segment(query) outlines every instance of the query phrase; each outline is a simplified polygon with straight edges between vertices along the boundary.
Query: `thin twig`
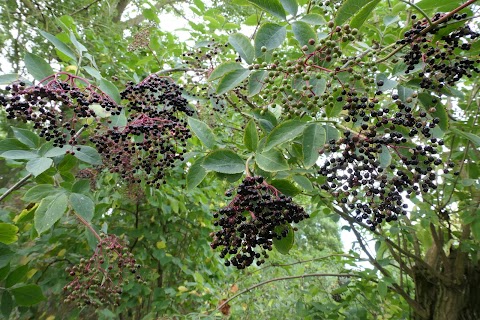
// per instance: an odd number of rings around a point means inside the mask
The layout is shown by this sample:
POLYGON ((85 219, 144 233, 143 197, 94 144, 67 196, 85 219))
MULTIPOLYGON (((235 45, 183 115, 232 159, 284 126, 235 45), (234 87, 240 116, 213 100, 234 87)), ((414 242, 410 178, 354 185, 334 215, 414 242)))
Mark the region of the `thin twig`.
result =
POLYGON ((0 201, 1 201, 5 198, 11 193, 19 188, 25 184, 33 175, 30 173, 15 184, 6 191, 5 193, 0 196, 0 201))

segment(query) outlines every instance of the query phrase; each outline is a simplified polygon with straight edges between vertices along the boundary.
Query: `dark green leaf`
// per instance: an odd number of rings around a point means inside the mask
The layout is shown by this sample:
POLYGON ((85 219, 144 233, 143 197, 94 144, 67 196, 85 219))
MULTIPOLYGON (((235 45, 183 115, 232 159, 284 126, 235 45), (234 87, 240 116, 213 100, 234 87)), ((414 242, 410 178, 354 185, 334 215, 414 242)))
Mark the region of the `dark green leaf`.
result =
POLYGON ((245 168, 245 162, 237 154, 232 151, 223 149, 219 149, 212 152, 207 155, 204 160, 202 166, 207 170, 212 171, 229 174, 232 174, 244 172, 245 168))
POLYGON ((319 155, 319 150, 322 149, 325 144, 326 140, 326 133, 324 127, 320 125, 314 123, 307 126, 303 133, 302 145, 304 166, 308 168, 314 165, 318 159, 319 155))
POLYGON ((10 250, 7 246, 3 245, 1 245, 0 248, 0 268, 2 268, 6 266, 10 262, 14 255, 14 252, 10 250))
POLYGON ((307 23, 302 21, 296 21, 292 23, 292 30, 294 34, 296 40, 298 41, 301 46, 306 45, 308 45, 311 51, 313 51, 315 47, 315 43, 314 45, 309 45, 310 38, 316 41, 317 41, 317 36, 315 32, 311 26, 307 23))
POLYGON ((426 110, 433 108, 436 110, 430 114, 435 118, 439 118, 440 121, 438 125, 439 125, 440 129, 444 131, 448 130, 448 115, 444 105, 441 102, 439 98, 434 97, 427 93, 425 93, 421 92, 418 96, 419 101, 420 101, 426 110), (433 99, 437 100, 437 102, 432 102, 432 98, 433 99))
POLYGON ((335 25, 339 26, 341 25, 353 16, 359 12, 362 8, 368 4, 372 0, 345 0, 342 4, 341 6, 336 13, 335 21, 335 25))
POLYGON ((298 11, 298 5, 296 0, 280 0, 281 3, 286 12, 295 17, 298 11))
POLYGON ((97 80, 101 80, 102 78, 100 72, 96 69, 95 68, 88 66, 83 67, 83 68, 86 72, 97 80))
POLYGON ((61 189, 57 188, 50 184, 41 184, 33 187, 27 191, 24 195, 22 199, 26 202, 39 202, 44 198, 55 194, 56 193, 61 192, 61 189))
POLYGON ((39 81, 55 73, 54 72, 50 65, 42 58, 34 54, 26 53, 24 59, 25 66, 28 72, 32 75, 34 79, 39 81))
POLYGON ((74 211, 85 219, 85 220, 90 221, 93 217, 95 209, 95 206, 93 202, 90 198, 85 195, 77 193, 72 193, 69 197, 69 202, 71 207, 74 211))
POLYGON ((274 49, 278 47, 282 44, 286 37, 286 28, 283 26, 269 22, 262 24, 256 34, 254 42, 255 52, 256 57, 260 57, 264 54, 262 51, 262 47, 264 47, 269 51, 274 49))
POLYGON ((12 130, 14 134, 15 138, 16 138, 21 142, 31 148, 37 148, 39 145, 39 137, 33 132, 29 130, 25 129, 12 127, 12 130))
POLYGON ((285 255, 288 254, 294 243, 294 231, 291 225, 288 224, 284 225, 275 227, 274 232, 279 235, 280 235, 283 230, 288 230, 287 237, 282 237, 279 241, 275 236, 273 239, 273 243, 275 247, 278 252, 285 255))
POLYGON ((17 241, 18 237, 17 235, 18 229, 15 225, 7 223, 0 223, 0 242, 7 244, 10 244, 16 241, 17 241))
POLYGON ((39 33, 48 40, 54 45, 56 49, 63 53, 66 56, 72 59, 72 60, 76 60, 76 56, 75 54, 68 46, 53 35, 44 31, 39 30, 39 33))
POLYGON ((380 297, 382 297, 382 298, 386 296, 388 290, 388 286, 386 282, 383 280, 379 280, 378 283, 377 289, 379 293, 380 297))
POLYGON ((388 167, 390 165, 391 161, 392 158, 389 150, 387 146, 383 145, 382 146, 382 150, 380 154, 379 153, 379 158, 380 166, 384 168, 388 167))
POLYGON ((105 79, 101 79, 99 84, 99 88, 115 102, 118 104, 122 103, 121 102, 121 97, 118 88, 111 82, 105 79))
POLYGON ((41 288, 37 285, 27 285, 11 289, 11 292, 15 298, 16 303, 21 306, 31 306, 36 304, 44 300, 45 300, 41 288))
POLYGON ((286 19, 286 14, 284 9, 281 4, 278 0, 248 0, 249 2, 254 4, 256 5, 265 11, 277 17, 282 19, 286 19))
POLYGON ((70 154, 66 154, 68 155, 65 155, 57 167, 59 172, 63 173, 72 171, 70 170, 75 167, 78 161, 75 157, 70 154))
POLYGON ((259 139, 255 122, 252 118, 247 124, 245 127, 243 139, 245 147, 250 151, 255 151, 257 148, 259 139))
POLYGON ((52 158, 55 157, 59 156, 64 155, 66 154, 66 150, 67 151, 73 150, 71 146, 65 146, 61 148, 59 147, 53 147, 44 153, 44 157, 52 158))
POLYGON ((236 33, 229 36, 229 42, 237 52, 244 61, 249 64, 252 64, 254 60, 254 49, 252 44, 251 43, 249 38, 244 35, 240 33, 236 33))
POLYGON ((1 312, 5 319, 9 319, 14 306, 14 302, 12 296, 9 291, 7 291, 5 290, 2 295, 0 306, 1 312))
POLYGON ((24 278, 26 275, 29 269, 28 264, 16 268, 16 269, 10 272, 5 281, 5 288, 9 288, 18 283, 23 282, 24 278))
POLYGON ((453 128, 451 130, 458 135, 462 136, 467 139, 471 141, 477 148, 480 148, 480 138, 479 136, 472 133, 465 132, 461 130, 454 128, 453 128))
POLYGON ((311 191, 313 190, 313 186, 311 182, 307 177, 299 175, 295 175, 294 177, 293 175, 293 180, 301 187, 305 190, 307 191, 311 191))
POLYGON ((274 172, 288 170, 289 168, 287 161, 281 152, 274 149, 269 150, 256 155, 256 162, 259 168, 265 171, 270 172, 274 172))
POLYGON ((204 158, 200 158, 192 164, 187 173, 186 178, 186 182, 187 190, 191 190, 198 186, 203 180, 206 176, 208 171, 204 170, 206 169, 202 166, 204 158))
POLYGON ((335 127, 328 125, 324 125, 324 127, 326 135, 326 142, 328 142, 331 140, 337 140, 340 136, 339 132, 335 127))
POLYGON ((30 151, 20 150, 10 150, 12 151, 7 151, 0 154, 0 157, 7 158, 5 159, 24 160, 29 160, 37 158, 39 158, 39 154, 30 151))
POLYGON ((31 160, 27 162, 26 167, 27 171, 35 176, 37 176, 45 171, 52 166, 53 162, 53 160, 49 158, 42 157, 40 158, 36 158, 31 160))
POLYGON ((13 138, 8 138, 1 141, 0 142, 0 154, 7 151, 16 150, 27 150, 31 149, 29 147, 18 140, 13 138))
POLYGON ((263 70, 258 70, 251 73, 248 79, 248 84, 247 88, 248 92, 248 97, 251 97, 257 95, 261 90, 264 84, 264 80, 268 73, 267 71, 263 70))
POLYGON ((10 264, 5 265, 4 267, 0 268, 0 282, 4 280, 6 278, 10 271, 10 264))
POLYGON ((271 185, 275 187, 277 189, 282 193, 288 196, 292 197, 300 193, 300 190, 290 181, 286 179, 276 179, 271 181, 271 185))
POLYGON ((326 20, 325 19, 322 15, 315 13, 311 13, 303 16, 300 20, 301 21, 305 22, 312 25, 322 25, 326 24, 326 20))
POLYGON ((74 156, 78 159, 89 164, 95 165, 99 165, 103 162, 102 161, 101 157, 97 151, 97 150, 89 146, 81 146, 76 148, 80 148, 80 150, 75 150, 74 156))
POLYGON ((112 128, 116 127, 119 128, 125 127, 127 123, 127 119, 125 113, 125 109, 122 109, 121 113, 118 115, 111 116, 110 121, 111 119, 111 123, 109 123, 109 127, 112 128))
POLYGON ((397 87, 398 83, 395 81, 388 78, 386 74, 381 73, 376 75, 376 79, 377 83, 380 81, 384 82, 383 83, 383 85, 378 87, 380 89, 378 90, 385 91, 390 90, 397 87))
POLYGON ((241 68, 243 69, 232 71, 224 75, 220 80, 218 84, 216 92, 220 95, 223 94, 236 87, 244 80, 248 77, 251 72, 250 70, 241 68))
POLYGON ((88 194, 89 190, 90 192, 90 187, 91 181, 86 179, 84 179, 76 181, 72 187, 72 192, 82 194, 88 194))
POLYGON ((35 220, 35 227, 38 233, 39 234, 43 233, 54 225, 63 215, 67 209, 68 205, 68 196, 64 193, 59 193, 59 194, 47 197, 42 200, 40 204, 35 213, 34 222, 35 220))
POLYGON ((188 123, 192 130, 201 142, 207 147, 211 149, 215 147, 216 145, 215 136, 212 131, 208 126, 208 125, 201 121, 197 119, 190 117, 188 117, 188 123))
POLYGON ((266 143, 264 148, 265 152, 276 146, 282 143, 292 140, 302 133, 305 127, 306 123, 301 121, 295 120, 287 120, 274 128, 267 137, 266 143))
POLYGON ((235 62, 224 62, 219 65, 213 70, 209 76, 208 80, 211 81, 216 80, 221 78, 228 73, 237 70, 243 70, 244 68, 239 63, 235 62))
POLYGON ((373 0, 368 3, 368 4, 364 5, 362 9, 355 14, 350 23, 351 27, 354 28, 360 28, 364 23, 373 11, 376 6, 380 3, 380 0, 373 0))

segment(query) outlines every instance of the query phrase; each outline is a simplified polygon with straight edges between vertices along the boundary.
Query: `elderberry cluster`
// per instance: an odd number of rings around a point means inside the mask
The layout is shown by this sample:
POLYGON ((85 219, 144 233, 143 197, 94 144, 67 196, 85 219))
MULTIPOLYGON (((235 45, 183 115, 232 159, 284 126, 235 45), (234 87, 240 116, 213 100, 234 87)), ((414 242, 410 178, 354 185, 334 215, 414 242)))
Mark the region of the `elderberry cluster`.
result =
POLYGON ((85 79, 66 73, 61 72, 44 79, 38 85, 26 87, 24 82, 19 82, 7 87, 7 95, 0 95, 0 103, 5 109, 8 118, 33 123, 33 127, 39 131, 39 135, 49 141, 53 141, 54 146, 62 147, 66 145, 74 145, 78 143, 79 132, 90 125, 87 120, 95 120, 99 124, 101 120, 96 114, 93 104, 114 115, 120 113, 121 109, 118 105, 100 90, 85 79))
MULTIPOLYGON (((407 65, 407 74, 414 70, 416 65, 422 62, 424 65, 423 70, 418 74, 421 78, 420 87, 427 89, 442 89, 445 85, 452 86, 463 77, 472 77, 472 72, 479 73, 480 69, 476 66, 480 62, 480 58, 472 59, 468 57, 462 52, 470 51, 472 41, 478 38, 480 34, 472 30, 470 26, 466 25, 454 30, 437 40, 433 41, 432 35, 438 34, 448 21, 453 20, 461 20, 466 18, 468 14, 454 14, 434 28, 430 27, 429 22, 425 19, 416 22, 411 29, 404 34, 404 39, 398 41, 399 44, 410 44, 410 51, 402 58, 407 65)), ((444 14, 436 13, 432 20, 433 23, 443 18, 444 14)))
POLYGON ((170 79, 153 74, 138 84, 128 83, 127 87, 121 94, 122 99, 127 101, 125 107, 129 113, 126 126, 115 126, 103 132, 92 137, 91 141, 95 144, 105 163, 111 172, 116 172, 129 182, 140 182, 144 176, 148 177, 147 184, 159 187, 164 177, 167 169, 175 166, 175 160, 183 160, 183 155, 186 151, 186 140, 192 136, 185 121, 177 116, 181 113, 192 115, 193 111, 188 108, 186 99, 182 95, 182 90, 170 79))
POLYGON ((82 258, 79 264, 71 267, 67 267, 65 271, 74 279, 63 288, 66 297, 64 303, 76 303, 77 307, 90 306, 97 307, 103 305, 119 305, 124 285, 129 283, 129 278, 134 278, 141 283, 141 278, 138 274, 138 270, 141 266, 136 261, 132 253, 128 252, 128 248, 114 235, 103 235, 96 248, 95 252, 91 258, 87 259, 82 258))
MULTIPOLYGON (((303 208, 294 203, 291 198, 282 194, 275 188, 264 181, 263 177, 246 177, 236 190, 236 194, 228 206, 220 210, 214 214, 214 225, 222 227, 222 229, 212 234, 213 240, 210 245, 213 249, 223 247, 220 256, 225 259, 225 266, 233 265, 239 269, 243 269, 253 264, 256 259, 256 265, 261 265, 268 256, 267 251, 272 250, 273 239, 281 239, 287 236, 289 229, 285 228, 278 228, 287 224, 300 222, 308 217, 303 208)), ((231 192, 227 191, 227 196, 232 196, 231 192)))

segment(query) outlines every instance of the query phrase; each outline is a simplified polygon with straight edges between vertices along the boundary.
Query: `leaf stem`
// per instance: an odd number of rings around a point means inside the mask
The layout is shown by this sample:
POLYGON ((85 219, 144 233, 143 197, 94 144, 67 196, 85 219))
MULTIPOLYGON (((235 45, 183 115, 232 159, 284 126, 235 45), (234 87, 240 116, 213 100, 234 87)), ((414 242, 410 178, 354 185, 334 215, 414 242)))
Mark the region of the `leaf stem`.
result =
POLYGON ((91 225, 91 224, 78 214, 76 213, 74 213, 78 220, 88 228, 99 242, 103 241, 102 240, 100 236, 94 229, 91 225))
POLYGON ((415 4, 407 1, 408 0, 398 0, 414 8, 425 17, 425 18, 428 22, 431 27, 433 23, 431 20, 425 12, 419 7, 415 4))

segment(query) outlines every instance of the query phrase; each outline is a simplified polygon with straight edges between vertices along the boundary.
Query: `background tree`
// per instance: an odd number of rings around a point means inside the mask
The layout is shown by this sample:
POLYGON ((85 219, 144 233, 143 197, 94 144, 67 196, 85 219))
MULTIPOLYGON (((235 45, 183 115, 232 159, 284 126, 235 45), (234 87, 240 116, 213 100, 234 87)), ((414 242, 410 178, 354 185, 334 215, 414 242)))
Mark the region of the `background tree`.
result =
POLYGON ((269 318, 381 319, 386 318, 445 319, 478 319, 477 287, 479 222, 478 167, 478 26, 476 1, 357 1, 239 1, 206 3, 201 1, 181 2, 86 1, 45 3, 8 1, 2 4, 3 53, 15 72, 1 76, 0 81, 7 86, 0 97, 4 138, 0 143, 0 155, 10 169, 1 198, 0 249, 1 311, 5 317, 22 318, 61 315, 81 317, 154 319, 159 316, 269 318), (170 10, 187 22, 188 40, 159 29, 160 13, 170 10), (338 220, 354 237, 351 250, 343 252, 336 224, 338 220))

